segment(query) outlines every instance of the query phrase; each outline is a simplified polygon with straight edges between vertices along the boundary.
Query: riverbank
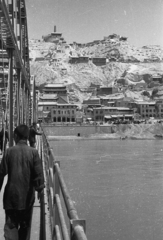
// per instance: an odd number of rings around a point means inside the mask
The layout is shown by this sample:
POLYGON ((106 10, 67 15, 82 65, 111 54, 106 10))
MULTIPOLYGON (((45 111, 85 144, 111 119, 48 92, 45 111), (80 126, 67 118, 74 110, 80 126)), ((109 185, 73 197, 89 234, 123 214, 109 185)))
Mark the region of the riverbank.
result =
MULTIPOLYGON (((119 139, 123 140, 128 139, 152 139, 150 140, 158 139, 162 139, 163 141, 163 126, 161 123, 157 123, 153 124, 126 124, 112 125, 111 128, 111 134, 109 129, 109 132, 105 126, 106 133, 103 131, 93 133, 88 131, 86 134, 85 129, 81 130, 80 134, 76 134, 75 130, 73 135, 68 133, 64 135, 62 135, 63 128, 59 130, 61 131, 57 134, 58 135, 54 134, 54 129, 53 132, 50 126, 50 128, 47 135, 49 141, 54 140, 58 141, 61 140, 91 140, 95 139, 100 140, 108 140, 119 139)), ((65 134, 65 130, 64 128, 64 132, 65 134)), ((75 128, 74 126, 73 129, 75 128)))

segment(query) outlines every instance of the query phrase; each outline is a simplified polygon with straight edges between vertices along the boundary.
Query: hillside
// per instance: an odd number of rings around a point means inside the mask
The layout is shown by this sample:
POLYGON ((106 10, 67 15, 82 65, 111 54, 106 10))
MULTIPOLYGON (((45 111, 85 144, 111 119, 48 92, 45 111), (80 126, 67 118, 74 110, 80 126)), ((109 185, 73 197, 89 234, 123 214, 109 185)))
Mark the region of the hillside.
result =
POLYGON ((113 34, 100 40, 84 44, 61 44, 49 43, 38 40, 30 40, 30 58, 32 59, 31 64, 31 75, 36 75, 36 83, 38 88, 47 83, 65 83, 71 91, 70 90, 71 99, 77 102, 82 102, 83 99, 91 95, 81 91, 89 87, 91 83, 107 86, 116 85, 118 80, 120 82, 122 78, 126 85, 134 85, 140 82, 144 82, 148 84, 151 82, 151 75, 156 74, 163 76, 163 50, 158 46, 144 46, 141 48, 137 48, 129 44, 126 37, 120 37, 119 35, 113 34), (73 64, 69 63, 69 59, 73 56, 74 57, 78 56, 99 57, 107 57, 107 64, 102 66, 97 66, 92 63, 93 62, 73 64))

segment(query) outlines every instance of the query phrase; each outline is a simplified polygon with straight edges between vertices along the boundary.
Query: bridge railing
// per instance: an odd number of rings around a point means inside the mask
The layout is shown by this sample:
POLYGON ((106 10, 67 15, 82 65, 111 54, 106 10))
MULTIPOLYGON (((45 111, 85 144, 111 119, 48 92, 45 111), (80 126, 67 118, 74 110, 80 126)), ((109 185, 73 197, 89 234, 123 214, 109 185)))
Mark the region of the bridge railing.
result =
MULTIPOLYGON (((44 194, 40 196, 40 225, 39 240, 44 240, 48 239, 46 237, 46 221, 45 217, 46 213, 45 208, 46 201, 45 200, 46 193, 46 189, 44 189, 44 194)), ((45 165, 43 159, 43 152, 42 143, 42 139, 40 136, 38 139, 37 137, 36 147, 39 153, 40 157, 42 160, 43 168, 45 174, 45 165)))
POLYGON ((47 197, 48 201, 50 226, 52 239, 61 240, 61 239, 66 240, 87 240, 85 232, 86 228, 85 220, 79 219, 76 208, 75 209, 74 203, 71 198, 64 180, 60 167, 60 163, 57 161, 55 159, 53 151, 50 146, 45 134, 42 134, 42 142, 43 156, 42 156, 44 164, 44 168, 46 179, 46 183, 47 197), (65 214, 64 208, 66 208, 67 214, 65 214))

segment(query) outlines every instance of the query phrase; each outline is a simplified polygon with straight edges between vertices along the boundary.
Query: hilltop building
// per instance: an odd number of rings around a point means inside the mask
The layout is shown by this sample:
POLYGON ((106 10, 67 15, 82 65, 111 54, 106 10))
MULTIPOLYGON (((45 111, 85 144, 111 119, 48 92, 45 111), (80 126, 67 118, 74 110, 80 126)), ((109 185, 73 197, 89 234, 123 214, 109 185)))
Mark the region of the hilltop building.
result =
POLYGON ((104 57, 93 57, 92 59, 92 63, 96 65, 97 66, 101 66, 106 65, 106 58, 104 57))
POLYGON ((101 66, 106 65, 106 58, 104 57, 94 57, 90 58, 87 56, 78 56, 80 57, 75 56, 71 56, 69 60, 69 63, 73 64, 84 63, 88 63, 90 61, 97 66, 101 66))
POLYGON ((99 96, 106 95, 110 95, 118 92, 118 88, 114 87, 110 86, 112 87, 99 86, 101 87, 97 88, 97 95, 99 96))
POLYGON ((65 45, 66 42, 62 36, 62 33, 58 32, 56 32, 56 26, 54 26, 54 32, 51 33, 47 35, 43 36, 42 37, 44 42, 56 43, 56 44, 60 42, 60 43, 64 43, 65 45))
POLYGON ((69 63, 73 64, 82 63, 88 63, 89 61, 89 57, 82 56, 78 57, 72 57, 74 56, 70 57, 69 63))
POLYGON ((161 75, 157 74, 153 75, 152 76, 152 80, 155 82, 163 83, 163 77, 161 75))

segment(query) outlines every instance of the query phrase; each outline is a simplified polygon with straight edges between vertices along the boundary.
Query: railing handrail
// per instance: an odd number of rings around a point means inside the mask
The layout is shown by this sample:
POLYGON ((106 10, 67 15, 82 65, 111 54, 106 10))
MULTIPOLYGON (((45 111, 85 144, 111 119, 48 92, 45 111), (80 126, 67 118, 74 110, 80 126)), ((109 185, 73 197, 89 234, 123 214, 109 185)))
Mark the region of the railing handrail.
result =
MULTIPOLYGON (((70 195, 68 191, 68 189, 66 185, 62 174, 59 166, 58 162, 56 162, 54 161, 54 164, 56 172, 57 172, 60 185, 60 186, 64 200, 66 207, 68 215, 70 219, 79 219, 78 216, 77 211, 72 200, 71 199, 70 195)), ((54 160, 54 158, 54 157, 52 149, 51 150, 50 148, 51 154, 54 160)))
POLYGON ((42 141, 43 140, 42 146, 43 152, 43 159, 45 167, 44 171, 45 171, 47 183, 47 191, 49 208, 51 229, 52 239, 60 240, 62 235, 63 240, 67 240, 71 239, 76 240, 87 240, 85 232, 85 220, 81 220, 78 216, 77 211, 71 198, 67 187, 64 180, 60 167, 60 163, 56 161, 54 155, 53 151, 50 146, 43 129, 42 141), (66 207, 68 218, 70 222, 70 235, 66 224, 65 217, 62 204, 61 205, 60 193, 62 193, 63 198, 65 207, 66 207))
MULTIPOLYGON (((46 234, 45 219, 45 188, 44 191, 43 195, 41 195, 40 200, 40 227, 39 240, 46 240, 46 234)), ((36 147, 39 153, 39 155, 42 161, 43 169, 45 169, 44 160, 43 162, 42 153, 42 139, 40 136, 37 140, 36 145, 37 143, 36 147)))

